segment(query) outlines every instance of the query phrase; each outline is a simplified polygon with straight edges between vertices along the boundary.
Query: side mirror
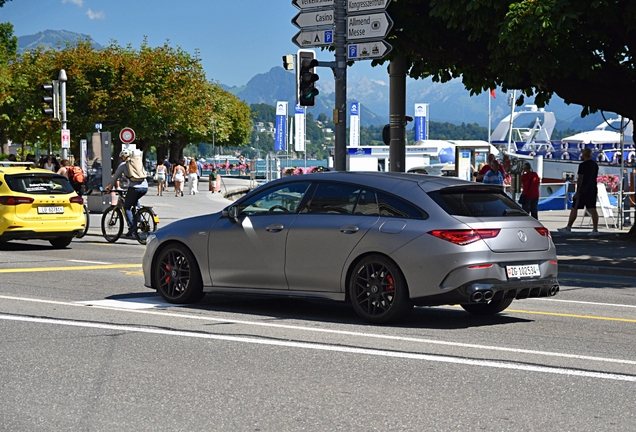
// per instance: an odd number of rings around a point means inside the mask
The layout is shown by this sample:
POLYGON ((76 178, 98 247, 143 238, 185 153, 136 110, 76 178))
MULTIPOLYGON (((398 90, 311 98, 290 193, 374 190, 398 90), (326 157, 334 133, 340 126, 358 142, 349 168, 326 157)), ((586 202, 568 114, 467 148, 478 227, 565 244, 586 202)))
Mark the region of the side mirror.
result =
POLYGON ((232 222, 237 222, 238 218, 238 209, 236 205, 233 205, 222 211, 222 216, 225 217, 229 218, 232 222))

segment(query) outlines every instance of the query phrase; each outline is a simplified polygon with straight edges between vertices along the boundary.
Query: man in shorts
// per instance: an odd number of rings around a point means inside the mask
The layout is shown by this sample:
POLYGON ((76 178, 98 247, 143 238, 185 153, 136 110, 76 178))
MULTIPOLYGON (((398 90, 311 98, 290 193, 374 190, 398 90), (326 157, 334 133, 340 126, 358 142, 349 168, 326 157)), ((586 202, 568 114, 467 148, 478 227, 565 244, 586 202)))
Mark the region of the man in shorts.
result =
POLYGON ((592 151, 588 148, 584 148, 581 153, 583 161, 579 166, 577 179, 576 192, 573 196, 573 202, 567 226, 557 230, 562 233, 571 233, 571 228, 577 216, 578 209, 586 209, 591 217, 593 225, 593 231, 588 234, 594 236, 598 235, 598 224, 599 216, 596 209, 597 191, 598 164, 591 159, 592 151))

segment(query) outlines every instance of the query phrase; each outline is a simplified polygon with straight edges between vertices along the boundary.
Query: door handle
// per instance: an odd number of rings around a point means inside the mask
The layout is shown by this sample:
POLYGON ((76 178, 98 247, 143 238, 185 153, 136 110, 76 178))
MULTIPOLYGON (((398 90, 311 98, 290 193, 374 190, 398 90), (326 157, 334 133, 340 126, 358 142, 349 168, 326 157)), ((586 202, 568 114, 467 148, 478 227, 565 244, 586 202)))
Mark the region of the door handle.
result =
POLYGON ((360 229, 358 228, 360 227, 351 225, 349 226, 344 226, 340 228, 340 232, 347 234, 351 234, 355 233, 360 229))
POLYGON ((284 225, 280 224, 271 224, 265 228, 266 231, 271 232, 279 232, 283 230, 284 229, 284 225))

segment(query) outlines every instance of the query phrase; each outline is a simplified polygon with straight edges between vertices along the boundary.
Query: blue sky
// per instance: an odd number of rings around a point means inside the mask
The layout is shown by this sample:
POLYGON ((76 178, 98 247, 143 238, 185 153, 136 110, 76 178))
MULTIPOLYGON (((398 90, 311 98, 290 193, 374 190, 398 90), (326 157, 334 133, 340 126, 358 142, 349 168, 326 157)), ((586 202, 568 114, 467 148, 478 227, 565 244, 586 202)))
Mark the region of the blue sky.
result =
MULTIPOLYGON (((173 47, 180 47, 192 55, 198 49, 208 78, 230 86, 246 84, 255 74, 268 72, 273 66, 282 66, 282 55, 296 52, 298 47, 290 41, 298 30, 290 21, 298 11, 289 0, 36 0, 11 0, 0 9, 0 22, 12 22, 15 36, 29 35, 45 30, 66 30, 89 35, 97 42, 105 46, 113 39, 121 46, 131 45, 138 49, 145 36, 151 46, 160 46, 168 40, 173 47)), ((349 79, 356 79, 363 75, 377 79, 388 80, 385 66, 371 68, 369 61, 357 63, 348 69, 349 79)), ((319 59, 333 61, 333 54, 317 50, 319 59)), ((333 78, 330 72, 321 74, 321 83, 333 78)))

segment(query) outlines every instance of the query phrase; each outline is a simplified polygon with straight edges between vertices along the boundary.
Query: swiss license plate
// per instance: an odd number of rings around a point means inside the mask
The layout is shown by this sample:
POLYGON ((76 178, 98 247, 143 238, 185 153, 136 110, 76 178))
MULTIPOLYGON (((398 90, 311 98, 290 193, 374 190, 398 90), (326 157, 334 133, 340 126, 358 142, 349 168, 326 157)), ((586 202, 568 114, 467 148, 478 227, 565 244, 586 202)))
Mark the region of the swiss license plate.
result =
POLYGON ((530 264, 528 265, 506 266, 508 278, 524 278, 540 276, 540 270, 538 264, 530 264))
POLYGON ((41 214, 63 214, 64 212, 63 207, 61 206, 40 206, 42 207, 38 207, 38 213, 41 214))

